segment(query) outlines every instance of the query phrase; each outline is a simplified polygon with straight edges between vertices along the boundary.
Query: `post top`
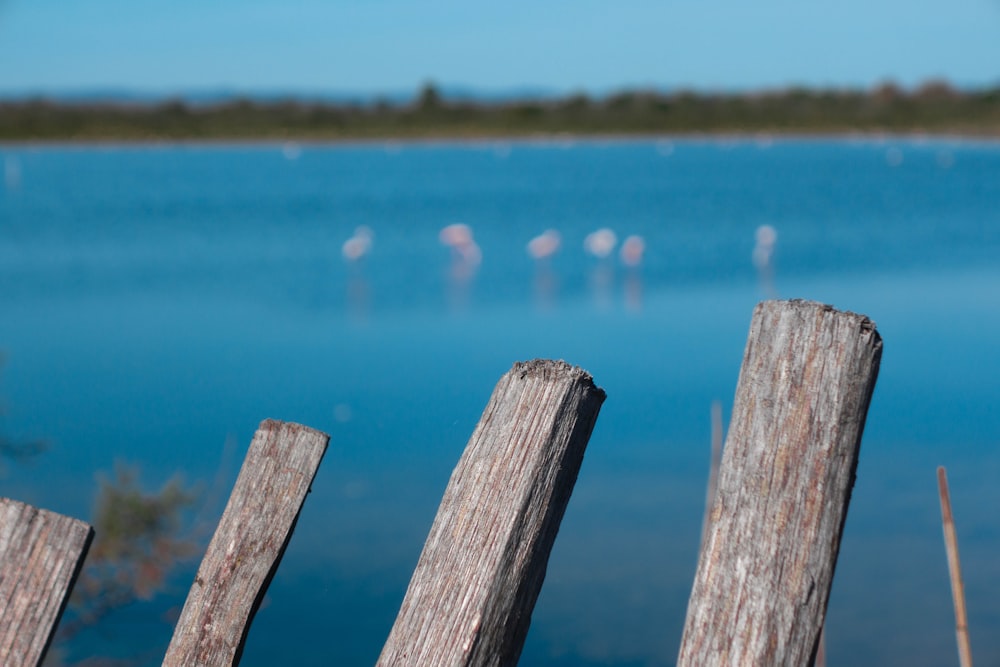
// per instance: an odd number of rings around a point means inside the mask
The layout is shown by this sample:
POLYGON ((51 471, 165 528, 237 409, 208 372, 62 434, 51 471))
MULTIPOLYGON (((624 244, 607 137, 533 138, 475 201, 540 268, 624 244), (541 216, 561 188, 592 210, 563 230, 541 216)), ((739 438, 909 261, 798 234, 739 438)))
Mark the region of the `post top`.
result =
POLYGON ((511 373, 521 378, 533 377, 545 380, 576 379, 583 383, 600 394, 603 398, 605 394, 604 390, 596 386, 591 375, 585 370, 578 366, 574 366, 562 360, 541 359, 537 358, 528 361, 516 362, 512 368, 511 373))
POLYGON ((874 333, 879 337, 875 322, 865 315, 845 310, 840 310, 831 305, 805 299, 791 299, 787 300, 770 300, 759 302, 757 309, 790 309, 802 312, 814 311, 830 313, 855 320, 860 328, 874 333))
POLYGON ((281 429, 294 433, 304 433, 312 436, 316 436, 329 440, 329 434, 299 423, 293 422, 288 422, 272 418, 266 418, 258 425, 258 430, 265 431, 277 431, 281 429))

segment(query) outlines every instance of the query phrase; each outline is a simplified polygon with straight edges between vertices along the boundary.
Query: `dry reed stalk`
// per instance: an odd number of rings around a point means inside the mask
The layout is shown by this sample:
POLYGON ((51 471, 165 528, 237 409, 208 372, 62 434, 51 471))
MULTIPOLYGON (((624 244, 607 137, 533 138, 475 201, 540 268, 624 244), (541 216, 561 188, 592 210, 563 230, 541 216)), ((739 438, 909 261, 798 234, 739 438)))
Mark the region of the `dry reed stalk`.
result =
POLYGON ((813 667, 826 667, 825 646, 825 624, 820 633, 816 655, 813 665, 813 667))
POLYGON ((968 631, 966 607, 957 540, 945 467, 939 465, 937 472, 943 529, 949 569, 951 586, 956 618, 956 636, 961 667, 973 667, 968 631))
POLYGON ((707 536, 716 493, 719 468, 721 460, 723 437, 722 406, 720 401, 714 400, 711 406, 711 456, 710 471, 707 486, 705 509, 701 538, 700 548, 703 548, 707 536))

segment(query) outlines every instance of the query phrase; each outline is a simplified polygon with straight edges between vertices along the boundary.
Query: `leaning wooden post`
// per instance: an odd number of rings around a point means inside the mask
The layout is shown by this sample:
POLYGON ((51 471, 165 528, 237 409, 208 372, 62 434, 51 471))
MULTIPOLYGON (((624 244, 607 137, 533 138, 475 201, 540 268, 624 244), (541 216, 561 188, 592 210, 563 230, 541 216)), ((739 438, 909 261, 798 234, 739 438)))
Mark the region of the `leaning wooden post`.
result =
POLYGON ((6 667, 23 667, 41 665, 93 538, 93 528, 84 522, 5 498, 0 498, 0 662, 6 667))
POLYGON ((188 596, 163 663, 170 667, 215 667, 238 664, 250 625, 284 552, 329 440, 328 435, 301 425, 265 419, 260 425, 253 439, 232 493, 188 596))
POLYGON ((806 301, 768 301, 755 308, 736 394, 709 534, 701 552, 687 614, 678 663, 680 667, 712 665, 807 665, 813 659, 822 627, 857 464, 861 436, 880 363, 883 342, 869 318, 806 301))
POLYGON ((458 666, 463 665, 516 665, 528 630, 531 614, 545 575, 548 558, 581 465, 585 449, 605 395, 586 372, 562 362, 537 360, 517 364, 500 380, 450 480, 396 620, 377 664, 382 665, 458 666))

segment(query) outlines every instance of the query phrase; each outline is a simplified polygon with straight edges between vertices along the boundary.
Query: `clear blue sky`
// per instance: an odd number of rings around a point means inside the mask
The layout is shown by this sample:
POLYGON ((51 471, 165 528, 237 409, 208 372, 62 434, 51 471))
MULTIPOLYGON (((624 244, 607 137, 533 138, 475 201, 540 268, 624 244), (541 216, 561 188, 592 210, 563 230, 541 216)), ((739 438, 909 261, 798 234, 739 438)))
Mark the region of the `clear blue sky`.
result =
POLYGON ((639 86, 744 89, 802 84, 813 86, 868 86, 888 78, 908 86, 940 76, 963 86, 1000 85, 1000 0, 509 0, 500 4, 460 0, 61 0, 0 0, 0 93, 115 88, 162 92, 224 88, 248 91, 280 90, 391 93, 412 90, 426 80, 496 92, 526 86, 560 92, 583 90, 599 93, 618 88, 639 86))

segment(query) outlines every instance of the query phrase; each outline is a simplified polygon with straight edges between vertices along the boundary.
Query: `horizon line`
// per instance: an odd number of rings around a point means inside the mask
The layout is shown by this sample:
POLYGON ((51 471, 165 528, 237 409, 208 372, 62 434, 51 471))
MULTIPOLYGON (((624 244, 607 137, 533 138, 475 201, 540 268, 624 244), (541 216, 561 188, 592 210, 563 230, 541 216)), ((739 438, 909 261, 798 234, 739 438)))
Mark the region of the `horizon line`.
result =
POLYGON ((793 91, 828 92, 868 92, 890 86, 904 92, 916 92, 927 86, 943 84, 959 93, 975 93, 1000 89, 1000 78, 990 83, 961 84, 944 77, 929 77, 917 83, 908 85, 888 77, 871 84, 790 83, 769 85, 702 86, 683 84, 626 84, 588 88, 580 86, 560 88, 540 85, 484 86, 468 84, 442 83, 430 78, 408 89, 401 88, 372 91, 294 86, 285 87, 269 86, 255 88, 235 85, 146 87, 127 85, 91 85, 0 88, 0 101, 25 101, 35 99, 119 101, 123 102, 179 99, 183 101, 253 99, 365 101, 369 102, 413 100, 430 86, 445 100, 502 100, 557 99, 578 96, 600 98, 632 93, 674 94, 681 93, 709 96, 733 96, 771 94, 793 91))

